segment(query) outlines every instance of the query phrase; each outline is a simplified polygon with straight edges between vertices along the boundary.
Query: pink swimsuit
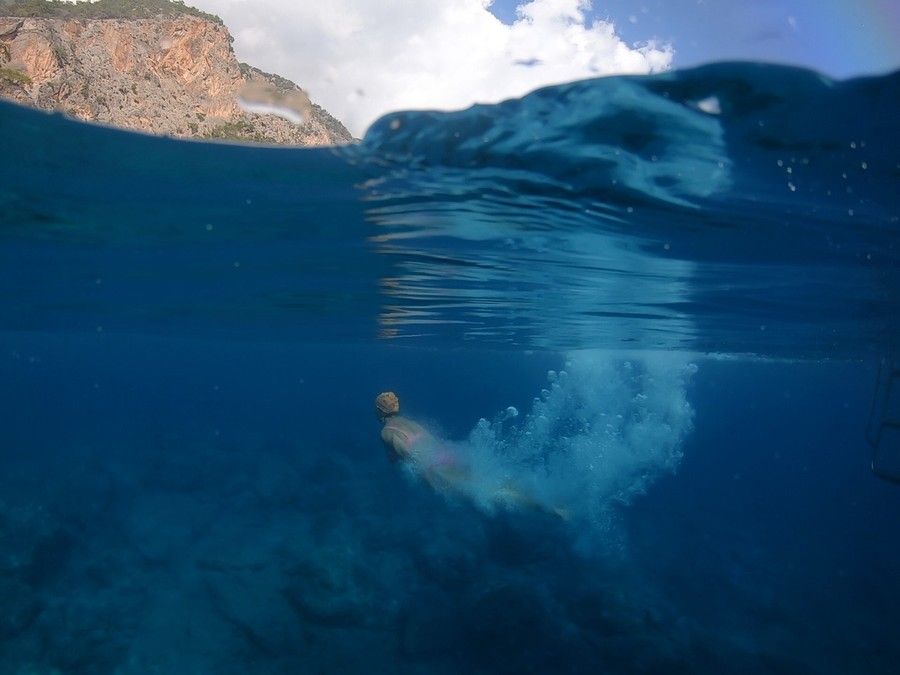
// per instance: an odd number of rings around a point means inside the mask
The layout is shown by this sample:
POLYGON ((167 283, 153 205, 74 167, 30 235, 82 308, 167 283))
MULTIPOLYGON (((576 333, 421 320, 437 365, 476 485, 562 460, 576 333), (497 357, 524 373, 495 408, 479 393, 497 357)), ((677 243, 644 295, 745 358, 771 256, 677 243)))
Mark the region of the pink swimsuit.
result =
POLYGON ((457 455, 448 445, 439 442, 432 438, 423 431, 415 432, 410 432, 402 428, 391 426, 392 430, 403 437, 413 459, 421 462, 429 468, 442 469, 453 469, 459 467, 459 459, 457 455), (433 443, 424 444, 419 442, 427 437, 431 439, 433 443))

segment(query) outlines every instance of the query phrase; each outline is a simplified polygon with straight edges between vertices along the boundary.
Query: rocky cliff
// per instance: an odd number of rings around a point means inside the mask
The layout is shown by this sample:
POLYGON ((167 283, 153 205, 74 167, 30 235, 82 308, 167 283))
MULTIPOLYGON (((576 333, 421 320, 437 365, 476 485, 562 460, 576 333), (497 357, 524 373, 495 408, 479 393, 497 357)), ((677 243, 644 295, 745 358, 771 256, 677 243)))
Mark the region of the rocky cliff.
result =
MULTIPOLYGON (((285 79, 237 62, 228 31, 215 17, 184 11, 169 11, 147 18, 81 18, 69 16, 0 16, 0 97, 41 108, 60 110, 80 119, 174 137, 240 140, 309 146, 345 143, 353 139, 345 127, 322 108, 310 102, 303 89, 285 79), (286 117, 267 112, 275 108, 289 111, 286 117)), ((11 3, 2 3, 0 13, 10 14, 11 3)))

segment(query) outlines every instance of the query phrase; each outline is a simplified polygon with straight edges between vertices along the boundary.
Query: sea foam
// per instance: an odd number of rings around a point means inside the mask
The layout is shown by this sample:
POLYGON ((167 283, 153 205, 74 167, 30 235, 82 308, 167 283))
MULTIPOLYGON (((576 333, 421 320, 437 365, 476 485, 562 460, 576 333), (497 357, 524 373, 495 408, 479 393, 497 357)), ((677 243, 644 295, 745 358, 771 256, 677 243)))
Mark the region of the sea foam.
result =
POLYGON ((465 442, 457 446, 472 469, 472 477, 462 490, 472 501, 490 513, 506 504, 497 495, 512 489, 535 506, 583 522, 606 523, 615 504, 627 504, 662 475, 675 470, 681 458, 683 443, 692 426, 694 413, 686 392, 696 366, 685 356, 653 352, 631 355, 627 359, 613 352, 591 350, 568 353, 563 370, 548 372, 546 387, 534 399, 529 412, 523 416, 510 406, 491 421, 480 419, 465 442))

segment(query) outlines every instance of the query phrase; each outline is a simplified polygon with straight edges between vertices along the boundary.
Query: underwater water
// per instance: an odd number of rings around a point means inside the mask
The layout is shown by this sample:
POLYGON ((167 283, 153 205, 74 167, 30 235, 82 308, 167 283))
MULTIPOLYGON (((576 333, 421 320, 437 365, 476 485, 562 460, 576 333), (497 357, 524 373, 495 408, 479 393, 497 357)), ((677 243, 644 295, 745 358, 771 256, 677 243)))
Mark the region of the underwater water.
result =
MULTIPOLYGON (((899 74, 836 83, 816 73, 770 65, 718 64, 664 75, 599 79, 543 89, 521 99, 455 113, 407 112, 385 116, 353 147, 312 150, 203 144, 140 136, 1 104, 0 125, 0 673, 798 673, 895 672, 900 656, 900 487, 874 475, 866 431, 899 411, 883 387, 900 343, 899 74), (373 408, 374 395, 389 388, 399 393, 402 409, 471 469, 459 490, 429 483, 415 463, 390 461, 373 408), (528 503, 497 501, 509 484, 528 495, 528 503)), ((887 424, 880 429, 877 466, 886 477, 900 470, 900 441, 887 424)))

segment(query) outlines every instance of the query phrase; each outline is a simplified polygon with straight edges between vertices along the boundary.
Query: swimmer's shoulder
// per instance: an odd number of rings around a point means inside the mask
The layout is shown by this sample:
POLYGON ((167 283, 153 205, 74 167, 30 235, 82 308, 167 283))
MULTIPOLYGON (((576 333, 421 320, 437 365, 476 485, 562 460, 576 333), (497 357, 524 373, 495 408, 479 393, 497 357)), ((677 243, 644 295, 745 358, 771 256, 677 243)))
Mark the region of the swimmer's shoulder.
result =
POLYGON ((385 424, 384 429, 389 429, 395 432, 405 434, 416 433, 424 431, 423 427, 417 423, 407 418, 399 416, 393 416, 385 424))
POLYGON ((407 436, 410 428, 408 420, 399 416, 395 416, 386 421, 381 432, 381 436, 385 443, 392 443, 397 436, 404 440, 407 436))
POLYGON ((420 445, 423 440, 431 438, 425 429, 417 423, 404 417, 396 416, 388 420, 383 427, 381 434, 384 442, 399 452, 412 453, 415 446, 420 445))

